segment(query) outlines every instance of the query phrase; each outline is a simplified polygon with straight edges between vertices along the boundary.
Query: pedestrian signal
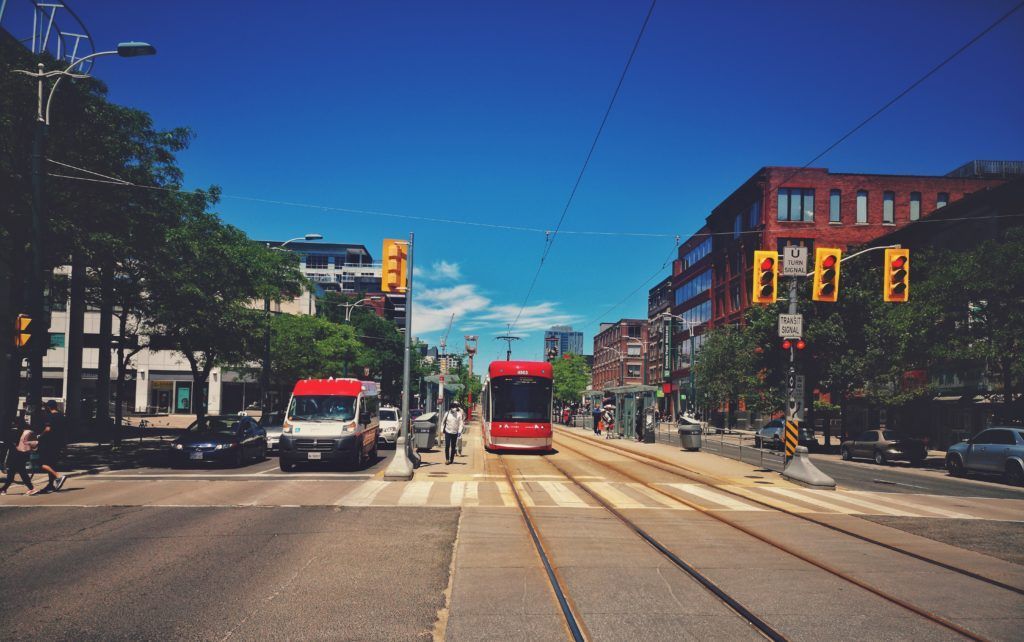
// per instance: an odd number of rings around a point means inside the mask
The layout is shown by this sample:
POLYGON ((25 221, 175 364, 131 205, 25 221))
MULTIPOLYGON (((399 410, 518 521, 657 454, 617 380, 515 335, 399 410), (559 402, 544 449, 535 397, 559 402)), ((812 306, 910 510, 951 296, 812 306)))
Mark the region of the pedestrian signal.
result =
POLYGON ((815 264, 812 294, 812 300, 826 302, 836 302, 838 297, 841 259, 842 252, 839 248, 815 248, 815 264))
POLYGON ((15 332, 15 347, 24 347, 28 345, 31 337, 31 325, 32 321, 31 317, 25 314, 20 314, 16 317, 15 332))
POLYGON ((885 260, 883 270, 883 299, 887 302, 906 302, 909 297, 909 250, 905 249, 891 248, 885 250, 885 260))
POLYGON ((777 298, 778 264, 778 256, 776 251, 759 251, 754 251, 754 262, 752 296, 752 303, 769 304, 776 302, 777 298))
POLYGON ((387 292, 405 293, 407 286, 407 241, 386 238, 383 242, 383 264, 381 290, 387 292))

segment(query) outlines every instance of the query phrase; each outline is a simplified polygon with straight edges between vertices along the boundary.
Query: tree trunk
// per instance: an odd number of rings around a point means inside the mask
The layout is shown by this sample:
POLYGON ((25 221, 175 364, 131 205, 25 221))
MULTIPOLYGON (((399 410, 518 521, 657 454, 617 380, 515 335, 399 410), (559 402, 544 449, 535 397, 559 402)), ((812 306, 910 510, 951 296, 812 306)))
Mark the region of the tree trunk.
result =
POLYGON ((67 364, 67 394, 65 412, 67 418, 69 431, 80 435, 86 423, 82 407, 82 360, 84 337, 84 332, 86 269, 86 261, 81 251, 76 251, 72 256, 72 271, 70 283, 68 318, 67 364))
POLYGON ((112 325, 114 301, 113 290, 113 270, 112 266, 105 266, 102 271, 100 281, 100 315, 98 343, 99 347, 98 356, 96 394, 97 411, 96 416, 96 429, 99 435, 107 435, 110 427, 110 385, 112 325))
POLYGON ((126 335, 127 310, 122 306, 122 313, 119 317, 119 338, 117 350, 117 375, 115 389, 115 406, 114 427, 115 431, 114 440, 115 445, 120 445, 122 436, 124 384, 126 371, 127 360, 124 347, 126 335))
MULTIPOLYGON (((186 356, 189 362, 193 377, 192 404, 193 410, 196 415, 197 423, 202 424, 205 420, 206 415, 205 392, 205 385, 212 367, 206 364, 201 370, 194 357, 190 354, 186 356)), ((207 363, 211 363, 213 360, 207 359, 207 363)))

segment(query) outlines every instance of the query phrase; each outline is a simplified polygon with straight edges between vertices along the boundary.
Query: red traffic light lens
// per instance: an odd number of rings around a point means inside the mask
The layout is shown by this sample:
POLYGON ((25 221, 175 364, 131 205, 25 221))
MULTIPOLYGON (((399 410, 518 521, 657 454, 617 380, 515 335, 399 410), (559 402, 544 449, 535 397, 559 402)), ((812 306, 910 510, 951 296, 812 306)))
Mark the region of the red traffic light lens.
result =
POLYGON ((787 350, 791 348, 793 343, 789 340, 787 339, 782 342, 782 349, 787 350))
POLYGON ((763 271, 771 270, 775 264, 775 260, 771 258, 765 258, 760 265, 760 269, 763 271))
POLYGON ((904 267, 907 261, 907 256, 899 256, 893 260, 891 264, 893 269, 900 269, 904 267))
POLYGON ((802 350, 806 348, 806 342, 802 339, 797 341, 796 346, 797 350, 802 350))
POLYGON ((835 255, 828 255, 822 262, 823 267, 827 269, 829 268, 833 268, 837 262, 835 255))

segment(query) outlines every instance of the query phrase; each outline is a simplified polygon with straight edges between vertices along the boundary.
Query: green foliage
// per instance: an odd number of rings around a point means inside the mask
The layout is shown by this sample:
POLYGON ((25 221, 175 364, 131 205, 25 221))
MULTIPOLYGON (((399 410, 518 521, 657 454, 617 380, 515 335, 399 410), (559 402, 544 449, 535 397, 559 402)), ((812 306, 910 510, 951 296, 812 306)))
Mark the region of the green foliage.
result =
POLYGON ((695 365, 695 385, 707 402, 715 406, 728 405, 731 414, 740 399, 744 399, 748 406, 758 410, 771 410, 775 404, 774 395, 770 394, 773 387, 762 380, 760 353, 756 352, 757 336, 752 332, 738 326, 723 326, 711 330, 698 353, 695 365))
POLYGON ((314 378, 341 377, 347 369, 350 375, 356 376, 356 372, 350 366, 355 363, 358 353, 362 347, 355 337, 355 331, 350 327, 334 323, 322 318, 303 315, 279 314, 271 318, 271 373, 273 381, 278 385, 290 387, 299 379, 314 378))
POLYGON ((559 358, 555 359, 552 366, 553 378, 553 394, 555 399, 564 403, 578 402, 590 381, 590 369, 582 355, 568 355, 568 358, 559 358))

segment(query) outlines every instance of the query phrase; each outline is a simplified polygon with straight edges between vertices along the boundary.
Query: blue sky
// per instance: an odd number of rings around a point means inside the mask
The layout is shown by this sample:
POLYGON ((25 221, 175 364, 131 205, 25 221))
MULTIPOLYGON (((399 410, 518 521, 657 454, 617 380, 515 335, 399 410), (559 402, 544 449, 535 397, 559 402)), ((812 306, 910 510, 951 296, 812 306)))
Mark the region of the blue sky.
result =
MULTIPOLYGON (((517 313, 544 247, 543 233, 426 222, 348 212, 362 210, 543 229, 554 228, 646 11, 646 1, 525 1, 167 2, 75 1, 73 5, 101 47, 129 39, 150 41, 160 50, 156 58, 103 60, 93 71, 109 83, 111 99, 150 111, 160 127, 194 127, 198 137, 181 159, 188 188, 218 184, 225 194, 332 208, 326 209, 225 198, 218 208, 223 217, 256 238, 281 239, 317 231, 330 241, 364 243, 378 256, 382 238, 417 234, 417 335, 435 342, 451 311, 457 314, 453 334, 478 333, 484 360, 504 354, 494 338, 517 313)), ((604 312, 655 272, 672 250, 672 235, 693 233, 710 210, 762 165, 801 165, 1012 6, 1014 1, 944 2, 691 2, 660 0, 563 229, 567 231, 650 232, 664 237, 593 236, 560 234, 518 326, 517 357, 540 357, 543 327, 570 322, 590 340, 599 321, 646 314, 646 286, 617 310, 604 312)), ((842 171, 942 174, 972 158, 1024 159, 1024 82, 1024 9, 816 165, 842 171)))

